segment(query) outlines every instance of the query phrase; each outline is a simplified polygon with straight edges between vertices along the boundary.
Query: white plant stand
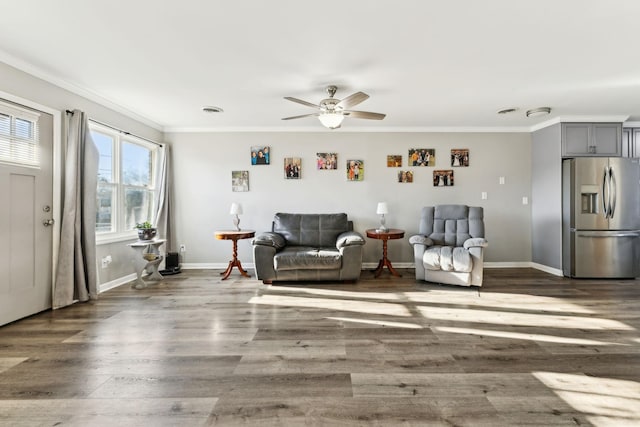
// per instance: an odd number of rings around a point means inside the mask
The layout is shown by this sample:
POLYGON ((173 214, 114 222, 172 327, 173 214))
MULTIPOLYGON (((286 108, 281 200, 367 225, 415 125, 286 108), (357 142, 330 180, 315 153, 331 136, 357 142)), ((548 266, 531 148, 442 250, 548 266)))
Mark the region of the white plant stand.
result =
POLYGON ((142 275, 145 270, 149 273, 146 279, 152 281, 162 280, 163 276, 159 273, 158 268, 164 257, 159 253, 159 247, 166 242, 166 239, 156 239, 148 241, 138 241, 127 245, 134 250, 140 255, 134 259, 134 264, 137 276, 136 281, 132 284, 132 288, 139 289, 143 289, 147 287, 147 283, 142 279, 142 275), (150 260, 145 259, 145 254, 152 254, 156 256, 154 259, 150 260))

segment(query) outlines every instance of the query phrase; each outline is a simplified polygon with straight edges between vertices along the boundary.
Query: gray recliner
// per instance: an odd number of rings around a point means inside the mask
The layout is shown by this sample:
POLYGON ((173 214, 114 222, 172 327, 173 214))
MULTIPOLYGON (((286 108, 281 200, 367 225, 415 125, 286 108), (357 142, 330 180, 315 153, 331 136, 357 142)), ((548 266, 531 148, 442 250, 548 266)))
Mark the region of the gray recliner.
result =
POLYGON ((277 213, 274 218, 271 231, 258 234, 252 242, 255 269, 257 278, 268 284, 277 281, 355 281, 361 276, 364 239, 360 233, 353 231, 353 222, 348 220, 346 213, 330 214, 305 214, 277 213))
POLYGON ((416 279, 439 283, 466 286, 482 286, 483 276, 483 252, 488 243, 484 236, 483 208, 463 205, 440 205, 433 207, 429 206, 422 209, 418 235, 410 237, 409 242, 413 245, 414 253, 416 279))

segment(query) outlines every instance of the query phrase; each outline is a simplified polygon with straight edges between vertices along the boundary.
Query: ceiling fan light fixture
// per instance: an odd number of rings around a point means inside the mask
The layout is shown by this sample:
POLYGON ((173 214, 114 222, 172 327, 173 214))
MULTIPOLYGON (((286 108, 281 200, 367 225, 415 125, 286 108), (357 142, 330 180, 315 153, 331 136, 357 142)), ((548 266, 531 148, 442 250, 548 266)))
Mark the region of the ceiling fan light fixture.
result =
POLYGON ((344 119, 344 115, 342 113, 332 112, 327 112, 321 114, 318 116, 319 120, 324 127, 331 129, 335 129, 340 127, 344 119))
POLYGON ((548 107, 540 107, 538 108, 531 109, 527 111, 526 112, 526 116, 529 117, 537 117, 546 115, 550 114, 552 108, 548 107))

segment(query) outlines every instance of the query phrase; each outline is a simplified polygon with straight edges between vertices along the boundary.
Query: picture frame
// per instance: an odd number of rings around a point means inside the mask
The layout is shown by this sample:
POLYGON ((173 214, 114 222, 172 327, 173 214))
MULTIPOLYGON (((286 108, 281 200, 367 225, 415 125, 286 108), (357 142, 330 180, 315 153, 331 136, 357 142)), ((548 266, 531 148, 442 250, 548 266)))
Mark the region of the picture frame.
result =
POLYGON ((433 170, 433 187, 449 187, 454 186, 454 170, 433 170))
POLYGON ((302 162, 300 157, 284 157, 284 173, 285 179, 301 179, 302 173, 302 162))
POLYGON ((337 170, 338 153, 316 153, 317 159, 317 170, 337 170))
POLYGON ((270 165, 270 146, 251 146, 251 165, 270 165))
POLYGON ((398 182, 401 183, 413 183, 413 172, 409 170, 405 170, 407 171, 399 171, 398 174, 398 182))
POLYGON ((364 181, 364 161, 359 159, 351 159, 346 161, 346 173, 348 181, 364 181))
POLYGON ((232 192, 249 192, 249 171, 232 171, 232 192))
POLYGON ((451 167, 469 167, 469 149, 451 149, 451 167))
POLYGON ((433 167, 436 163, 436 158, 435 149, 423 148, 413 148, 408 150, 408 159, 407 166, 428 166, 433 167))
POLYGON ((387 155, 387 167, 402 167, 402 155, 387 155))

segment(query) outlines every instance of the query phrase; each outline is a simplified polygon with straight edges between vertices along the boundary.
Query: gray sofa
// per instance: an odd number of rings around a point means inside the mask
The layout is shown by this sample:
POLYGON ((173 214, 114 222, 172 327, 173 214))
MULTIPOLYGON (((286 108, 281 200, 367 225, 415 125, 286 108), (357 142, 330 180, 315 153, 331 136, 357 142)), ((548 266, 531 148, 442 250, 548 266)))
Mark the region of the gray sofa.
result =
POLYGON ((483 256, 487 241, 484 237, 483 207, 471 207, 464 205, 439 205, 434 207, 428 206, 422 209, 418 235, 410 237, 409 242, 413 245, 414 253, 416 279, 432 282, 466 286, 481 286, 483 281, 483 256))
POLYGON ((271 231, 258 234, 252 242, 255 269, 257 278, 268 284, 277 281, 346 281, 355 282, 360 276, 362 265, 363 246, 366 242, 360 233, 353 231, 353 222, 348 220, 346 213, 328 214, 307 214, 277 213, 274 217, 271 231))

